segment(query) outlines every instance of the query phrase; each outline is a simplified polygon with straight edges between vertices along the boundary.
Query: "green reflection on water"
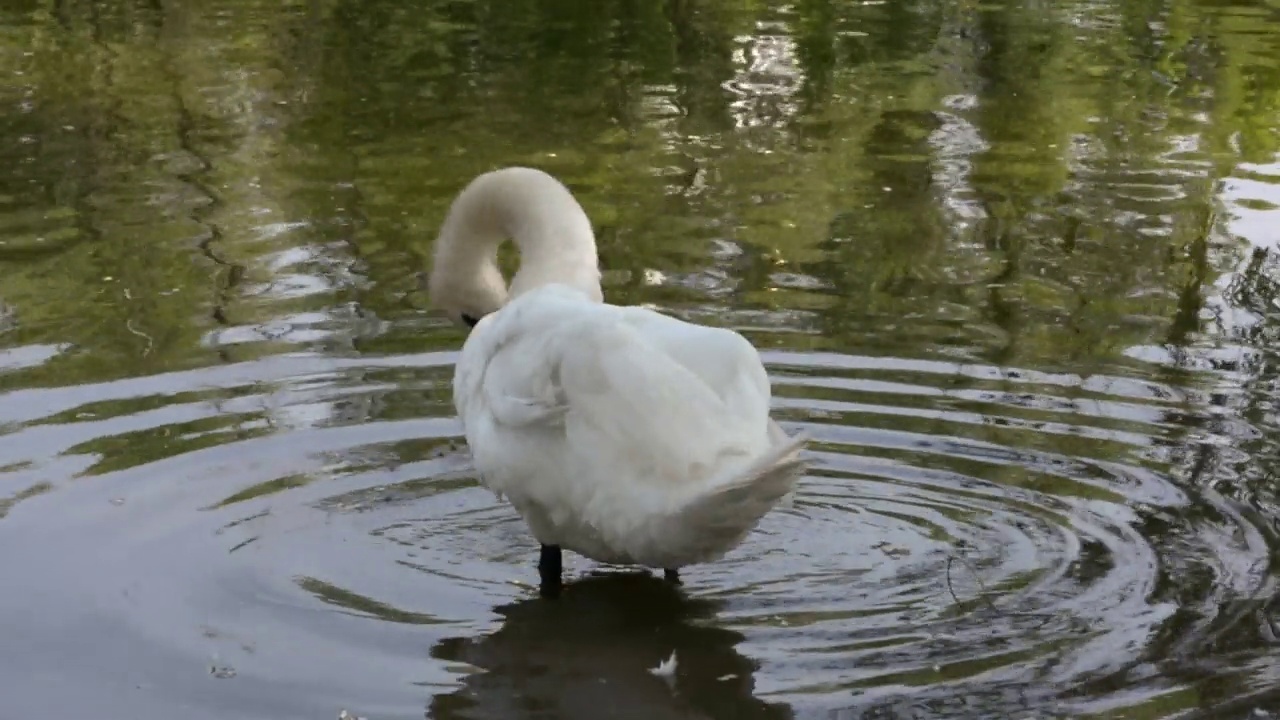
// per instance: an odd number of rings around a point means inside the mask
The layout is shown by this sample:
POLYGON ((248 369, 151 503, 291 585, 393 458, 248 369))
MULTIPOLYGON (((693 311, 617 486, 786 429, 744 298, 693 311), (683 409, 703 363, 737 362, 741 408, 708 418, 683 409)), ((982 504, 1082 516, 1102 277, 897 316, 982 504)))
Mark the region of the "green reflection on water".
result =
POLYGON ((785 345, 919 355, 946 349, 993 362, 1086 371, 1126 364, 1122 349, 1152 342, 1193 340, 1206 288, 1239 260, 1240 246, 1217 221, 1217 182, 1241 162, 1271 163, 1280 145, 1276 127, 1280 88, 1273 12, 1262 7, 1156 2, 1052 5, 895 3, 856 5, 807 1, 785 10, 758 3, 545 3, 508 8, 486 3, 220 3, 216 11, 188 4, 36 5, 7 15, 2 93, 10 173, 4 181, 1 297, 19 321, 3 340, 9 345, 70 342, 73 349, 28 375, 89 380, 254 356, 298 345, 401 351, 425 342, 409 333, 375 334, 334 307, 389 320, 412 315, 423 304, 416 277, 446 200, 469 176, 499 164, 533 163, 559 174, 579 193, 598 227, 615 299, 697 306, 711 284, 738 310, 794 310, 785 345), (686 283, 645 285, 645 269, 693 277, 686 283), (744 252, 721 263, 713 253, 716 239, 734 240, 744 252), (731 273, 731 281, 704 276, 709 266, 731 273))

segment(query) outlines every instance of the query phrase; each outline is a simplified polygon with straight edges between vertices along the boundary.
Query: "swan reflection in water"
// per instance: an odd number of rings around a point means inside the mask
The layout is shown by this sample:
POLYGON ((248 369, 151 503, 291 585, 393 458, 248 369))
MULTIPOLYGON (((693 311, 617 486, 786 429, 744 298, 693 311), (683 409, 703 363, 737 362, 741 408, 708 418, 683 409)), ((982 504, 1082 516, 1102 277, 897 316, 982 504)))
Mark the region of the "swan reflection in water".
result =
POLYGON ((515 720, 523 718, 664 720, 668 718, 749 718, 780 720, 794 717, 787 706, 767 703, 753 696, 753 663, 733 649, 744 637, 731 630, 709 626, 718 608, 718 602, 685 598, 675 586, 649 575, 631 572, 589 576, 568 585, 559 600, 533 599, 495 608, 505 618, 500 629, 488 636, 446 638, 432 649, 433 657, 475 666, 481 670, 466 677, 460 690, 433 698, 426 716, 435 720, 515 720), (672 683, 650 672, 675 651, 678 665, 672 683))

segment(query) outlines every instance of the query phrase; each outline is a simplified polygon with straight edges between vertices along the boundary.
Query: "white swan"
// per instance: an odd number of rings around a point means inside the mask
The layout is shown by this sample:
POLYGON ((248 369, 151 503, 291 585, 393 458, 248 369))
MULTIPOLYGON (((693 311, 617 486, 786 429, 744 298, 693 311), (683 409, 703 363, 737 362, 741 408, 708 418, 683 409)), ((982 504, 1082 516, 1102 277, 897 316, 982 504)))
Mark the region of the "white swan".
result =
POLYGON ((788 437, 769 416, 770 384, 757 351, 739 333, 684 322, 646 309, 603 304, 595 239, 587 215, 568 190, 548 174, 529 168, 511 167, 477 176, 454 200, 436 242, 429 284, 430 301, 458 323, 472 326, 455 369, 453 397, 482 483, 516 508, 542 546, 539 566, 544 594, 555 595, 560 587, 561 547, 601 562, 662 568, 677 583, 679 567, 717 559, 739 544, 764 515, 791 491, 802 474, 801 437, 788 437), (497 248, 508 237, 519 247, 521 263, 508 288, 497 264, 497 248))

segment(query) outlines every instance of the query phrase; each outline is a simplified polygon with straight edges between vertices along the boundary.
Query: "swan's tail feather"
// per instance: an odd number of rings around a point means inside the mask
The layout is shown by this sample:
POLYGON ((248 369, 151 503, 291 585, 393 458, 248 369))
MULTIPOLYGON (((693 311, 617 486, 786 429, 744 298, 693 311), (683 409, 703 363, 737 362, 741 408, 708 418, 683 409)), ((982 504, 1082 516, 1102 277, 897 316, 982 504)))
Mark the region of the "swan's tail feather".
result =
POLYGON ((793 492, 807 465, 801 453, 807 439, 803 434, 785 439, 745 467, 735 469, 729 478, 711 484, 709 488, 685 503, 669 516, 666 524, 669 538, 689 538, 681 545, 705 548, 702 556, 692 562, 708 562, 716 559, 735 547, 757 525, 761 518, 793 492))

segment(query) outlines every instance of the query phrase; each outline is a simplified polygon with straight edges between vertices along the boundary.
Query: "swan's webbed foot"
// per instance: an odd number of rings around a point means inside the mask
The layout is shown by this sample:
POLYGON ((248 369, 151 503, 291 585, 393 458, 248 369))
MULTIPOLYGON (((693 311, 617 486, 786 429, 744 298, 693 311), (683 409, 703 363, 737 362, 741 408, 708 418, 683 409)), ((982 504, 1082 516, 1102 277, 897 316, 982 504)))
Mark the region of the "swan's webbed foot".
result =
POLYGON ((679 575, 679 571, 676 569, 664 569, 664 578, 666 581, 679 586, 681 582, 679 575))
POLYGON ((541 545, 538 567, 540 575, 540 594, 544 597, 554 598, 559 596, 562 586, 562 557, 561 548, 557 545, 541 545))

